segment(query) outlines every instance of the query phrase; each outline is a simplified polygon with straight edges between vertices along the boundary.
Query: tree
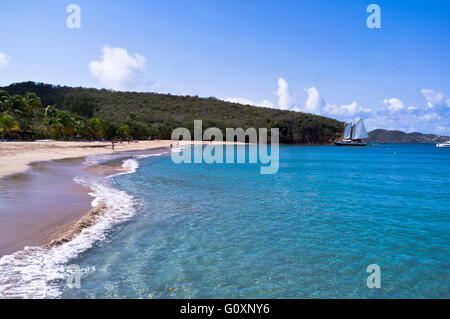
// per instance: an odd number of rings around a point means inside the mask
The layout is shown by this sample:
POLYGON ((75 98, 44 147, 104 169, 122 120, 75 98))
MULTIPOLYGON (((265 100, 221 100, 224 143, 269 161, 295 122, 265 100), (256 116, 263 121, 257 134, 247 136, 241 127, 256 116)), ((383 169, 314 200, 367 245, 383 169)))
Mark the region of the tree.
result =
POLYGON ((117 135, 122 138, 128 138, 130 135, 130 131, 128 126, 124 124, 120 126, 117 131, 117 135))
POLYGON ((20 127, 16 120, 12 117, 10 115, 4 114, 0 114, 0 133, 2 141, 3 141, 5 140, 5 136, 11 134, 11 133, 20 131, 20 127))
POLYGON ((0 90, 0 112, 6 112, 6 111, 8 107, 10 96, 7 91, 3 90, 0 90))
POLYGON ((52 138, 58 138, 62 137, 65 138, 69 136, 74 136, 77 132, 77 122, 73 116, 69 113, 64 111, 60 111, 52 106, 48 106, 45 110, 45 115, 44 123, 46 127, 46 131, 51 134, 52 138))
POLYGON ((62 109, 68 110, 73 113, 77 114, 81 116, 89 118, 93 117, 94 111, 96 106, 95 102, 89 95, 85 94, 74 94, 65 96, 62 109))
POLYGON ((105 121, 99 118, 91 118, 89 121, 89 130, 91 137, 98 139, 104 138, 106 135, 107 125, 105 121))
POLYGON ((24 100, 28 107, 35 112, 41 109, 42 108, 42 104, 41 100, 36 94, 31 92, 27 92, 24 97, 24 100))

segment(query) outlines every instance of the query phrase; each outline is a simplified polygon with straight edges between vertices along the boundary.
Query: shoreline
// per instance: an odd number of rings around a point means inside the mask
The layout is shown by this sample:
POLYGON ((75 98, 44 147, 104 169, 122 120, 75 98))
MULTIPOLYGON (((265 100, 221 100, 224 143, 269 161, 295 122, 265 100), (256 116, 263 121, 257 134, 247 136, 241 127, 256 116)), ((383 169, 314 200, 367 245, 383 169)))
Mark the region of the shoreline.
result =
MULTIPOLYGON (((182 146, 196 144, 211 144, 209 141, 187 141, 165 140, 150 140, 146 141, 139 141, 116 143, 113 151, 110 142, 100 142, 96 141, 90 142, 66 141, 52 141, 46 142, 42 141, 28 142, 0 142, 0 179, 7 176, 25 172, 31 167, 31 164, 38 162, 83 157, 95 155, 108 155, 119 154, 123 152, 140 151, 144 151, 173 146, 182 146)), ((213 141, 212 144, 241 144, 237 142, 217 142, 213 141)))
MULTIPOLYGON (((134 197, 114 186, 109 177, 134 173, 139 165, 126 165, 146 156, 157 156, 171 152, 170 146, 179 147, 196 144, 211 144, 203 141, 166 141, 141 142, 132 144, 124 143, 113 152, 105 147, 111 144, 66 142, 10 142, 1 145, 0 156, 3 176, 0 180, 0 190, 4 189, 0 203, 5 208, 0 215, 0 231, 3 253, 0 253, 0 298, 58 298, 62 293, 57 286, 58 280, 64 280, 66 273, 66 266, 73 258, 93 247, 95 243, 105 239, 105 233, 111 230, 117 225, 127 221, 136 214, 136 202, 134 197), (8 163, 19 164, 8 170, 4 170, 8 163), (91 165, 85 160, 94 155, 94 160, 91 165), (95 160, 95 155, 100 155, 100 163, 95 160), (18 158, 22 159, 19 163, 14 161, 18 158), (98 148, 91 146, 101 144, 98 148), (7 155, 5 151, 13 152, 7 155), (14 152, 20 147, 19 152, 14 152)), ((232 142, 211 142, 215 144, 241 144, 232 142)))
POLYGON ((0 205, 4 208, 0 216, 0 243, 0 298, 57 298, 61 292, 57 287, 55 280, 64 279, 66 275, 66 266, 68 262, 90 248, 97 242, 102 241, 106 232, 133 217, 136 211, 133 197, 115 187, 109 178, 117 175, 134 173, 136 168, 124 165, 128 160, 136 160, 142 156, 162 155, 171 151, 164 144, 177 144, 173 141, 166 141, 154 144, 150 148, 147 142, 136 150, 135 146, 123 148, 113 153, 94 152, 87 155, 69 152, 50 154, 51 159, 27 163, 28 167, 20 173, 8 175, 0 179, 1 198, 0 205), (92 164, 85 160, 94 155, 92 164), (95 155, 100 155, 100 162, 96 162, 95 155), (101 170, 107 167, 107 172, 101 170))
MULTIPOLYGON (((84 229, 99 221, 102 215, 98 205, 91 204, 96 200, 89 186, 78 183, 73 180, 78 174, 105 177, 109 177, 119 174, 134 173, 133 169, 125 167, 111 165, 112 162, 129 156, 132 158, 137 154, 149 155, 161 148, 163 153, 169 153, 171 144, 175 147, 197 144, 205 144, 210 142, 188 141, 156 140, 117 144, 112 152, 110 143, 105 142, 16 142, 0 143, 0 188, 6 188, 8 192, 0 203, 6 208, 4 213, 0 215, 3 225, 3 245, 0 249, 0 258, 21 250, 29 246, 45 247, 49 248, 74 239, 84 229), (82 164, 89 156, 105 155, 112 158, 104 163, 90 165, 82 164), (65 207, 69 200, 71 204, 65 207), (65 192, 61 188, 68 188, 65 192), (19 200, 22 196, 26 200, 19 200)), ((229 144, 226 142, 212 142, 216 144, 229 144)))
POLYGON ((131 172, 127 167, 117 167, 107 164, 90 164, 85 160, 92 156, 105 156, 106 162, 127 157, 128 153, 141 153, 150 154, 160 149, 164 152, 170 152, 170 144, 176 145, 175 141, 150 141, 152 142, 126 143, 116 145, 114 153, 111 149, 111 144, 106 143, 50 142, 20 142, 0 143, 0 205, 1 209, 0 220, 0 258, 10 255, 29 247, 49 247, 59 242, 60 244, 76 237, 83 230, 99 220, 92 217, 99 215, 92 202, 96 200, 94 189, 87 184, 79 182, 75 179, 94 179, 131 172))
POLYGON ((129 151, 142 151, 168 147, 172 144, 174 145, 178 141, 164 140, 153 140, 149 141, 137 141, 129 143, 115 143, 115 149, 113 150, 110 142, 80 142, 62 141, 40 142, 0 142, 0 179, 7 176, 25 172, 30 168, 33 163, 44 161, 57 160, 82 157, 97 155, 107 155, 118 154, 129 151))

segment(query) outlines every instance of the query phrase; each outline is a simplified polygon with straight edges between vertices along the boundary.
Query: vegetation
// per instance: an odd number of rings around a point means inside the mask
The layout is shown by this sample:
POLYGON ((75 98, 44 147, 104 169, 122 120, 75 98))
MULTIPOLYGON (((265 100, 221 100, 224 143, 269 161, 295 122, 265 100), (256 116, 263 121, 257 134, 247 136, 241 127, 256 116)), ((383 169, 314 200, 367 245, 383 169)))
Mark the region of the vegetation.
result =
POLYGON ((369 132, 369 142, 376 143, 441 143, 445 142, 449 140, 449 136, 443 136, 431 134, 424 134, 416 132, 410 133, 406 133, 401 131, 378 129, 369 132))
MULTIPOLYGON (((23 139, 29 140, 39 138, 70 139, 99 139, 126 138, 145 139, 150 138, 169 139, 174 128, 185 127, 193 130, 193 121, 197 119, 203 120, 203 128, 218 127, 224 131, 228 127, 280 128, 280 142, 285 143, 317 144, 324 143, 339 137, 343 129, 343 123, 325 117, 290 111, 285 111, 226 102, 215 98, 200 98, 196 96, 175 96, 168 94, 125 92, 115 92, 95 89, 63 87, 31 82, 23 82, 0 88, 0 113, 9 115, 18 122, 21 130, 13 133, 23 139)), ((4 134, 12 138, 12 130, 4 134)))
POLYGON ((10 135, 21 130, 18 123, 10 116, 6 114, 0 114, 0 135, 3 142, 4 140, 6 135, 10 135))

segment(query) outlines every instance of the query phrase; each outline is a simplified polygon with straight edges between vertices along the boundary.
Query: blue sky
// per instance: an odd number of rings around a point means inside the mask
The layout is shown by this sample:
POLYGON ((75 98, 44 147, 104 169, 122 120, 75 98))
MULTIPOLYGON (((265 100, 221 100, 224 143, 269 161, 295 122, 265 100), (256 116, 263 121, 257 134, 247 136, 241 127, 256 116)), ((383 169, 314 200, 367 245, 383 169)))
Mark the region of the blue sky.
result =
POLYGON ((346 120, 362 115, 368 128, 383 128, 443 134, 450 118, 450 40, 450 1, 350 1, 174 1, 48 0, 44 1, 2 0, 0 4, 0 85, 29 80, 54 84, 142 91, 169 92, 173 94, 212 96, 231 101, 313 113, 346 120), (381 29, 368 29, 366 7, 373 2, 381 7, 381 29), (79 4, 81 11, 81 28, 69 29, 66 24, 68 4, 79 4))

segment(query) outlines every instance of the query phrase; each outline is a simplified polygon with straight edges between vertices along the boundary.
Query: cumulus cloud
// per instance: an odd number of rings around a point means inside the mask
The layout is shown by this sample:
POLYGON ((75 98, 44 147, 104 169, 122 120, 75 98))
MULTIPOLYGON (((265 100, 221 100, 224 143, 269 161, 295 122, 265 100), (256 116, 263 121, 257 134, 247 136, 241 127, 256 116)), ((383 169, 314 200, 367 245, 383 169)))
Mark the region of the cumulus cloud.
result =
POLYGON ((108 46, 104 46, 102 49, 102 53, 99 61, 94 61, 90 62, 89 66, 92 76, 99 80, 100 83, 111 89, 118 90, 123 90, 129 87, 135 78, 136 72, 141 71, 146 67, 146 58, 136 53, 131 56, 125 48, 116 48, 108 46))
POLYGON ((445 96, 443 93, 434 91, 435 90, 427 89, 423 89, 422 88, 421 93, 425 98, 427 102, 428 107, 432 108, 436 106, 438 106, 438 107, 443 105, 445 100, 445 96))
POLYGON ((443 134, 444 128, 448 125, 447 121, 450 116, 450 108, 447 106, 446 95, 440 92, 428 89, 424 89, 420 91, 425 98, 426 103, 421 105, 405 107, 403 102, 397 98, 383 99, 382 106, 367 119, 367 124, 370 129, 381 128, 401 130, 409 132, 415 131, 427 133, 443 134))
POLYGON ((252 100, 240 97, 229 97, 231 98, 226 98, 222 100, 233 103, 238 103, 244 105, 249 105, 263 107, 271 108, 275 108, 275 107, 274 103, 266 99, 260 102, 256 102, 252 100))
POLYGON ((398 112, 404 109, 404 105, 402 101, 397 98, 392 98, 388 99, 384 98, 383 103, 389 112, 398 112))
POLYGON ((319 92, 317 88, 313 87, 309 87, 311 88, 305 89, 305 90, 308 96, 306 101, 305 104, 304 108, 301 108, 304 112, 316 114, 321 114, 322 107, 324 106, 324 101, 319 92))
POLYGON ((359 106, 357 102, 353 101, 351 104, 338 106, 334 104, 326 103, 323 109, 323 114, 329 116, 334 117, 341 120, 347 120, 353 117, 364 117, 373 111, 370 109, 359 106))
POLYGON ((10 57, 4 53, 2 52, 0 52, 0 68, 5 67, 9 64, 10 57))
POLYGON ((423 120, 428 122, 432 120, 440 120, 442 118, 438 113, 434 112, 430 113, 427 113, 419 117, 420 120, 423 120))
POLYGON ((278 88, 276 94, 278 97, 278 107, 283 110, 286 110, 291 108, 295 102, 295 96, 290 92, 288 83, 285 79, 280 77, 278 80, 278 88))
POLYGON ((300 111, 323 115, 344 121, 348 121, 357 117, 363 117, 369 130, 380 128, 399 130, 410 132, 414 131, 425 132, 432 132, 438 134, 442 134, 442 127, 446 126, 446 119, 450 118, 450 101, 445 94, 431 90, 422 90, 422 94, 426 97, 427 105, 423 108, 412 106, 406 107, 403 101, 396 97, 386 98, 378 105, 368 108, 361 106, 355 101, 349 104, 338 105, 327 102, 315 87, 304 90, 309 94, 303 107, 300 107, 300 111))
POLYGON ((357 117, 364 118, 368 130, 380 128, 410 132, 416 131, 427 133, 443 134, 443 130, 447 125, 448 118, 450 118, 450 99, 443 93, 427 89, 421 90, 421 94, 425 97, 426 101, 423 106, 417 105, 411 105, 406 107, 404 102, 400 99, 396 97, 386 98, 372 106, 370 108, 359 105, 357 101, 352 101, 351 103, 339 105, 330 103, 324 98, 316 87, 312 86, 305 89, 306 95, 306 101, 295 106, 296 94, 290 91, 287 81, 283 78, 279 78, 278 83, 278 89, 275 93, 278 97, 278 105, 268 100, 264 100, 261 102, 257 102, 244 98, 228 98, 223 100, 237 103, 296 111, 321 115, 334 118, 343 121, 350 121, 357 117))
POLYGON ((256 106, 271 108, 278 108, 283 110, 287 110, 292 108, 295 101, 295 96, 289 89, 288 83, 285 79, 280 77, 278 80, 278 88, 275 93, 278 97, 278 103, 277 105, 273 102, 267 99, 262 100, 261 102, 257 102, 253 100, 247 98, 241 97, 232 97, 224 98, 223 100, 228 102, 237 103, 245 105, 249 105, 256 106))

